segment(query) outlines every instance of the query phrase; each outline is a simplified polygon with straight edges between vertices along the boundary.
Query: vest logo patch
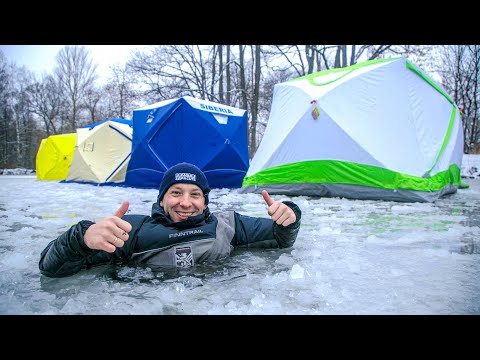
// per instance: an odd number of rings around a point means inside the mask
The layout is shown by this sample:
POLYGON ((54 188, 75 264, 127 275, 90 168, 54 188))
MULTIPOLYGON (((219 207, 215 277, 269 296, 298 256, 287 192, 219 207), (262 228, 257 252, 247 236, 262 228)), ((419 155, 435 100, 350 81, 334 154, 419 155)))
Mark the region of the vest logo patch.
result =
POLYGON ((175 247, 175 261, 176 267, 186 268, 191 267, 194 265, 193 255, 191 246, 183 246, 179 247, 175 247))

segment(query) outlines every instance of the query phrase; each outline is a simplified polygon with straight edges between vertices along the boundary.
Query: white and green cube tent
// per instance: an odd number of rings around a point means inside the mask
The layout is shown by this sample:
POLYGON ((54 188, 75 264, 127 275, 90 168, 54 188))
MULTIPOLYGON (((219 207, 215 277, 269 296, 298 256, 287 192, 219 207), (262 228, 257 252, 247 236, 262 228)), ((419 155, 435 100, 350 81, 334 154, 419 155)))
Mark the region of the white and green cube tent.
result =
POLYGON ((240 191, 259 193, 264 189, 273 194, 316 196, 413 202, 432 202, 445 195, 456 192, 461 184, 460 170, 463 153, 463 129, 459 109, 446 91, 420 68, 404 57, 389 59, 373 60, 347 67, 318 72, 275 85, 270 116, 260 145, 251 162, 240 191))

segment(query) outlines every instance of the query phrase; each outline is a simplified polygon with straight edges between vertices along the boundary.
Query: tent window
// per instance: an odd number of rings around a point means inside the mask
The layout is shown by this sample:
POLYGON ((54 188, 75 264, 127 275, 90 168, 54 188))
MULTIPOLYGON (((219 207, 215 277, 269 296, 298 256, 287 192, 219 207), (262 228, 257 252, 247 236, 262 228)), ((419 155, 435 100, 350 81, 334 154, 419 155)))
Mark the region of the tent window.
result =
POLYGON ((146 124, 147 122, 147 124, 152 122, 154 118, 154 113, 155 112, 151 111, 148 116, 147 119, 146 124))
POLYGON ((83 151, 86 152, 93 152, 94 146, 94 142, 86 142, 84 145, 83 151))
POLYGON ((215 118, 219 124, 224 124, 225 126, 228 122, 228 116, 220 114, 212 114, 215 118))

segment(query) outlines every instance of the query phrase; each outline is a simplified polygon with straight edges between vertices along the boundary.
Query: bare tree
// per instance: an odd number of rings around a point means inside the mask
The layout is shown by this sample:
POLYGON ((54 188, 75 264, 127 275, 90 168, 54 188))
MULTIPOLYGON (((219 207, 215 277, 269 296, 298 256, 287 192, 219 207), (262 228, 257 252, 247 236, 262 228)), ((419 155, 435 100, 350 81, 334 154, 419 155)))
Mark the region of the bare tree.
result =
POLYGON ((141 98, 139 91, 136 87, 135 79, 133 74, 127 66, 121 67, 117 65, 111 68, 112 74, 107 83, 102 90, 103 98, 101 103, 103 107, 104 118, 113 118, 131 119, 134 108, 139 106, 138 102, 141 98))
POLYGON ((156 98, 156 101, 179 97, 188 94, 199 98, 219 102, 218 95, 214 89, 218 88, 217 86, 218 78, 212 75, 213 59, 216 52, 212 50, 214 47, 193 45, 163 45, 154 48, 151 53, 147 53, 138 51, 134 53, 132 58, 127 64, 137 76, 141 76, 146 87, 145 95, 156 98))
POLYGON ((254 65, 255 67, 253 79, 253 94, 250 108, 251 118, 250 116, 249 139, 249 157, 252 158, 255 153, 257 149, 257 144, 256 140, 257 136, 257 127, 258 115, 260 83, 261 79, 261 45, 256 45, 252 47, 252 54, 254 58, 254 65))
POLYGON ((480 46, 476 45, 450 45, 448 46, 443 46, 440 51, 441 61, 438 62, 437 72, 441 74, 442 84, 447 91, 452 95, 455 102, 464 112, 463 120, 464 140, 464 153, 478 152, 480 143, 479 111, 480 91, 479 93, 480 67, 480 46))
POLYGON ((89 86, 91 87, 86 88, 84 93, 83 100, 80 106, 88 111, 89 116, 88 120, 86 119, 82 122, 81 120, 76 123, 81 126, 95 123, 104 120, 101 116, 101 112, 99 111, 98 106, 103 95, 102 90, 97 88, 93 86, 89 86))
MULTIPOLYGON (((218 82, 218 101, 223 104, 232 105, 231 101, 232 97, 231 90, 232 92, 232 83, 230 67, 232 63, 231 62, 231 45, 218 45, 218 70, 215 66, 215 61, 213 64, 212 71, 217 71, 219 75, 218 82)), ((212 73, 212 80, 216 79, 215 78, 212 73)))
POLYGON ((59 134, 63 129, 64 124, 63 119, 60 115, 63 107, 64 109, 64 98, 60 92, 58 84, 51 75, 46 75, 41 82, 35 82, 32 86, 27 89, 30 101, 29 100, 30 111, 39 117, 43 124, 45 133, 47 137, 51 135, 59 134))
POLYGON ((35 163, 35 157, 38 143, 36 123, 29 109, 29 101, 27 89, 33 84, 34 80, 33 74, 24 67, 18 68, 15 64, 9 65, 2 61, 2 56, 0 56, 0 94, 2 95, 0 99, 0 115, 2 118, 2 127, 0 135, 0 141, 2 145, 2 150, 0 156, 0 164, 4 167, 10 168, 19 167, 34 167, 35 163))
POLYGON ((2 168, 6 167, 8 160, 9 148, 8 144, 9 140, 9 124, 11 117, 11 112, 9 106, 10 97, 11 75, 8 67, 7 60, 3 52, 0 49, 0 117, 1 121, 0 134, 0 165, 2 168))
POLYGON ((241 94, 240 101, 240 108, 244 109, 248 109, 248 98, 246 88, 247 84, 246 79, 245 54, 246 45, 245 47, 245 45, 239 45, 239 77, 241 94))
POLYGON ((224 102, 223 75, 222 69, 223 67, 223 45, 217 45, 219 46, 214 45, 213 48, 212 71, 212 80, 211 84, 212 84, 211 92, 214 93, 215 91, 213 85, 215 82, 216 73, 218 72, 219 77, 218 82, 218 97, 220 102, 222 103, 224 102), (216 62, 217 56, 218 54, 218 62, 219 60, 218 71, 216 67, 216 62))
POLYGON ((87 92, 93 85, 97 77, 96 73, 97 65, 92 63, 90 52, 85 46, 72 46, 66 45, 57 55, 56 60, 57 62, 54 71, 56 77, 63 91, 69 99, 70 111, 69 122, 70 120, 70 128, 68 131, 75 131, 77 127, 77 123, 79 119, 79 113, 87 92))
POLYGON ((347 52, 346 45, 337 45, 337 49, 336 53, 335 58, 334 68, 338 68, 345 67, 347 66, 346 61, 346 54, 347 52))
POLYGON ((15 75, 14 90, 15 98, 13 106, 14 113, 13 122, 15 126, 15 139, 13 143, 14 155, 17 160, 17 164, 24 164, 28 167, 32 168, 34 163, 36 152, 32 145, 32 137, 35 133, 36 127, 36 123, 29 109, 29 100, 27 90, 35 80, 32 73, 24 68, 21 68, 15 75))
POLYGON ((389 56, 415 56, 419 59, 425 58, 431 46, 389 45, 276 45, 274 46, 265 46, 266 64, 273 71, 284 71, 288 69, 293 69, 297 77, 332 68, 340 68, 350 66, 362 61, 372 60, 389 56))
POLYGON ((334 45, 275 45, 273 46, 263 46, 262 52, 264 55, 266 67, 271 71, 284 73, 289 70, 294 74, 293 78, 302 76, 330 68, 333 64, 331 57, 332 49, 337 47, 334 45))
POLYGON ((226 64, 225 68, 226 74, 225 73, 226 79, 226 102, 227 106, 232 104, 231 99, 231 89, 232 91, 231 84, 232 84, 231 79, 230 67, 231 63, 231 45, 226 45, 226 64))

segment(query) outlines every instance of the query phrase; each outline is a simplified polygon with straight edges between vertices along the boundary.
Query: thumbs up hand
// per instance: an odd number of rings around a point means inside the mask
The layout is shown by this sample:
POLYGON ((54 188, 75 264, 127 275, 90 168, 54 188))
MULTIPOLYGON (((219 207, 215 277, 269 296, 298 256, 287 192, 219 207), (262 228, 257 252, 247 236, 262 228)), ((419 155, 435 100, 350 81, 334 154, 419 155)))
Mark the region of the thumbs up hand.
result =
POLYGON ((296 221, 296 216, 293 210, 282 202, 273 201, 266 190, 262 190, 262 195, 265 201, 268 206, 268 213, 271 218, 279 225, 288 226, 296 221))
POLYGON ((121 219, 129 209, 129 203, 126 199, 114 214, 105 218, 99 222, 91 225, 86 231, 84 235, 84 243, 91 249, 103 250, 110 253, 114 252, 117 247, 122 247, 129 238, 128 234, 132 229, 131 224, 126 221, 121 219))

